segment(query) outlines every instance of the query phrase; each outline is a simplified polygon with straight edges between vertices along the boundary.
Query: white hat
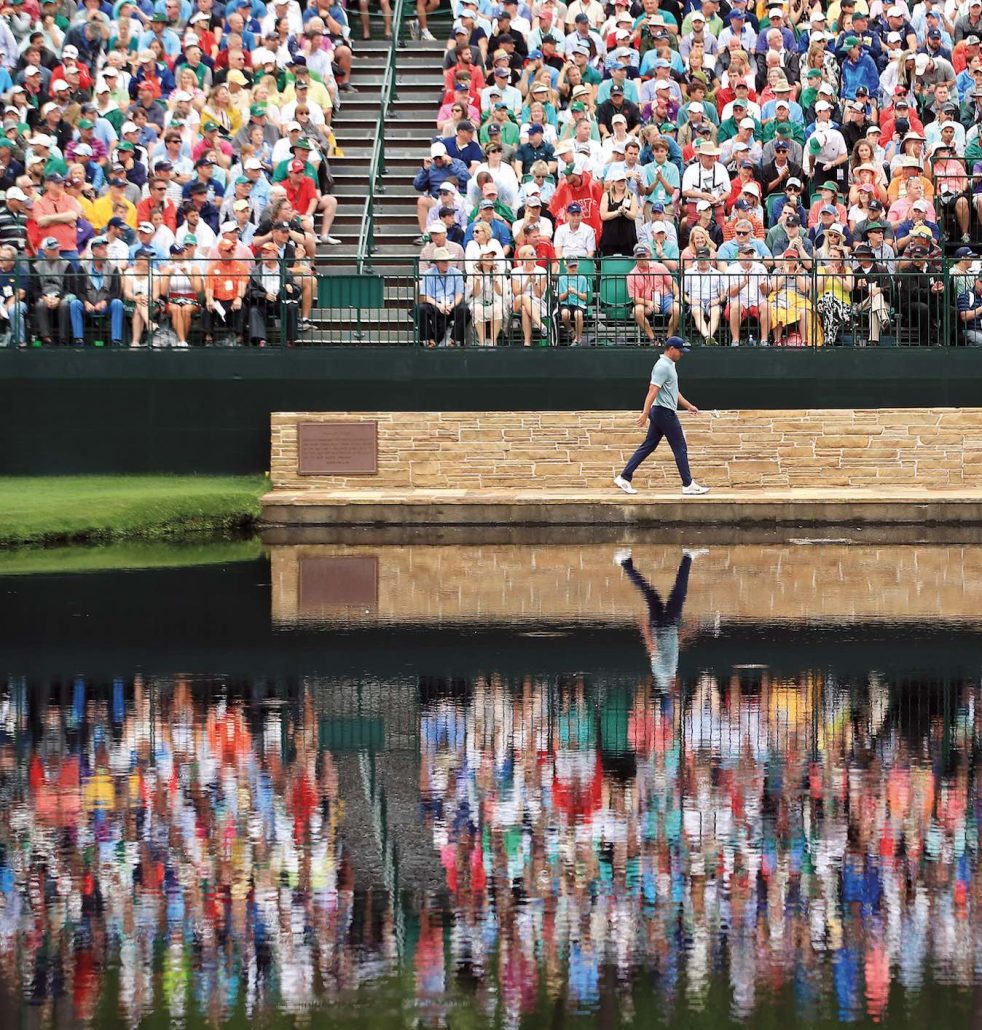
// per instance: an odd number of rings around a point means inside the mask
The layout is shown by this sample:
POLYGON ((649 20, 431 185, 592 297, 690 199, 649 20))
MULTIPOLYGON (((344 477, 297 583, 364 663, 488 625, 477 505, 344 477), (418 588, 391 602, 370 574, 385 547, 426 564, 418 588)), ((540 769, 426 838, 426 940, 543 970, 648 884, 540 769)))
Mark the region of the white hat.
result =
MULTIPOLYGON (((781 100, 775 101, 775 110, 780 107, 790 110, 790 103, 786 100, 781 100)), ((816 105, 816 110, 818 110, 818 105, 816 105)))
POLYGON ((138 131, 137 125, 131 121, 123 123, 120 130, 120 134, 124 135, 130 132, 138 131))
POLYGON ((441 141, 434 141, 430 147, 430 157, 433 158, 447 156, 447 148, 441 141))
POLYGON ((252 62, 253 66, 268 63, 275 62, 276 58, 275 54, 267 48, 260 47, 255 50, 252 55, 252 62))
POLYGON ((699 211, 710 209, 714 206, 708 201, 704 200, 699 200, 696 204, 696 210, 699 211))
POLYGON ((108 83, 103 80, 97 84, 95 90, 96 94, 106 93, 111 92, 111 88, 108 83))
POLYGON ((294 131, 302 131, 302 125, 298 122, 294 121, 286 124, 286 130, 288 133, 294 131))
POLYGON ((824 111, 829 111, 833 109, 833 105, 826 101, 822 100, 815 104, 815 112, 824 111))
POLYGON ((263 167, 263 163, 257 158, 253 157, 247 159, 244 165, 245 170, 261 170, 263 167))
POLYGON ((927 54, 922 53, 918 53, 915 58, 915 73, 919 75, 923 74, 926 70, 931 59, 927 54))
POLYGON ((112 76, 118 76, 119 72, 118 69, 111 65, 106 65, 102 70, 103 77, 112 76))
POLYGON ((664 90, 670 90, 672 84, 667 80, 656 80, 654 84, 655 91, 664 90))
POLYGON ((845 233, 842 225, 838 223, 834 223, 827 228, 826 232, 832 233, 836 233, 844 237, 845 233))
POLYGON ((28 65, 24 70, 23 74, 26 76, 31 76, 40 75, 40 70, 38 67, 28 65))
POLYGON ((52 141, 46 134, 37 134, 30 138, 28 142, 31 147, 46 147, 50 148, 52 141))
POLYGON ((661 220, 653 221, 651 228, 652 234, 656 234, 660 232, 667 233, 667 226, 665 222, 661 220))
POLYGON ((619 181, 626 180, 626 173, 622 164, 618 163, 617 165, 611 165, 608 174, 608 178, 612 181, 619 181))
POLYGON ((13 186, 6 191, 6 196, 7 200, 13 200, 26 201, 27 197, 19 187, 13 186))
POLYGON ((183 43, 185 47, 195 45, 199 45, 200 42, 199 37, 194 31, 187 30, 183 38, 183 43))
POLYGON ((153 233, 156 231, 152 223, 145 221, 140 223, 137 227, 138 231, 142 232, 146 232, 153 233))
POLYGON ((744 117, 739 123, 739 128, 745 128, 756 129, 756 123, 754 119, 749 117, 744 117))
POLYGON ((430 235, 437 234, 446 234, 447 228, 445 224, 438 220, 426 229, 430 235))
POLYGON ((50 88, 54 91, 61 91, 68 90, 70 87, 66 80, 63 79, 59 79, 52 82, 50 88))
POLYGON ((896 31, 891 32, 887 33, 886 38, 887 42, 892 43, 901 43, 903 40, 901 33, 896 31))
POLYGON ((700 113, 704 113, 705 109, 701 101, 691 102, 688 106, 688 111, 697 111, 700 113))
POLYGON ((79 56, 79 50, 73 45, 68 45, 63 47, 62 52, 62 58, 72 58, 77 59, 79 56))
POLYGON ((188 102, 192 100, 192 95, 186 91, 182 90, 178 90, 172 95, 172 99, 179 102, 188 102))
POLYGON ((929 210, 929 205, 924 199, 920 199, 913 202, 911 206, 913 210, 914 209, 925 211, 929 210))
POLYGON ((897 6, 891 6, 887 11, 887 17, 905 17, 905 13, 903 9, 897 6))
POLYGON ((614 115, 611 120, 611 124, 618 123, 622 123, 626 125, 627 121, 626 117, 622 114, 619 113, 614 115))
POLYGON ((227 221, 220 226, 220 233, 224 234, 226 233, 238 231, 238 225, 233 221, 227 221))
POLYGON ((761 193, 759 184, 753 180, 743 185, 742 192, 746 193, 749 192, 760 198, 761 193))

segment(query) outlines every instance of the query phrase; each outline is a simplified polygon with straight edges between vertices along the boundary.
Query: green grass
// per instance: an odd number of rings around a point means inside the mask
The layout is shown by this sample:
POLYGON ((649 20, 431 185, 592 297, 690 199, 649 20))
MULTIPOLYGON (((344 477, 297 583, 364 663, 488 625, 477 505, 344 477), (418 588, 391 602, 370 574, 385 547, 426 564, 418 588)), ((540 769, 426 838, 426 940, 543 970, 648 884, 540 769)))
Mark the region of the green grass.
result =
POLYGON ((160 476, 11 477, 0 480, 0 547, 77 543, 104 543, 123 540, 176 541, 237 534, 252 528, 259 514, 259 498, 269 485, 261 476, 160 476))
POLYGON ((62 546, 28 546, 0 550, 0 577, 39 574, 96 572, 164 568, 177 568, 255 560, 264 552, 259 538, 251 537, 243 540, 211 540, 195 543, 164 541, 156 542, 126 541, 104 544, 73 544, 62 546))

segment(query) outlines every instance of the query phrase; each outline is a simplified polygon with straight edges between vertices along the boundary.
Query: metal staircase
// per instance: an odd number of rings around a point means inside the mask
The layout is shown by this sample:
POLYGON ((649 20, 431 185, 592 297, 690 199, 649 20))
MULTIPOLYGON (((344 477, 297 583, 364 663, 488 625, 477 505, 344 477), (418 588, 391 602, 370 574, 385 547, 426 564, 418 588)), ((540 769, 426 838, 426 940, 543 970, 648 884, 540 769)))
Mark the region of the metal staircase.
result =
POLYGON ((403 44, 396 51, 396 71, 383 128, 381 160, 370 202, 366 209, 380 108, 383 103, 390 42, 383 39, 356 42, 358 72, 354 79, 359 92, 344 94, 341 111, 335 119, 335 132, 345 157, 330 159, 339 209, 332 233, 343 241, 340 246, 318 245, 318 278, 335 277, 336 290, 321 290, 321 297, 344 296, 349 302, 315 307, 313 343, 341 345, 364 342, 370 334, 383 344, 408 345, 415 339, 411 313, 415 298, 414 260, 419 252, 412 242, 418 234, 413 179, 436 128, 435 118, 442 92, 444 44, 409 41, 403 26, 403 44), (362 247, 362 235, 370 228, 372 244, 362 247))

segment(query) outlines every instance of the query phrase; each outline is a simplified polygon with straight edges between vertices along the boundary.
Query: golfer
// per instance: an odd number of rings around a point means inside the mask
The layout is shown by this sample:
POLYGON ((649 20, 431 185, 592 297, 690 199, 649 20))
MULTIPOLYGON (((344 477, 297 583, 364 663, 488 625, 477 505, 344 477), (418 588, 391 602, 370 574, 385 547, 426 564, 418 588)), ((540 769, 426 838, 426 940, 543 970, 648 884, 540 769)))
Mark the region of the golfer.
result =
POLYGON ((645 459, 654 452, 663 437, 667 438, 674 455, 682 481, 682 494, 687 496, 708 494, 709 488, 694 481, 690 473, 685 437, 677 415, 678 404, 695 415, 700 411, 679 393, 676 365, 683 353, 690 349, 689 344, 677 335, 666 339, 664 352, 653 367, 650 384, 637 425, 649 424, 646 438, 628 462, 622 473, 614 477, 614 483, 627 494, 637 494, 632 484, 633 474, 645 459))

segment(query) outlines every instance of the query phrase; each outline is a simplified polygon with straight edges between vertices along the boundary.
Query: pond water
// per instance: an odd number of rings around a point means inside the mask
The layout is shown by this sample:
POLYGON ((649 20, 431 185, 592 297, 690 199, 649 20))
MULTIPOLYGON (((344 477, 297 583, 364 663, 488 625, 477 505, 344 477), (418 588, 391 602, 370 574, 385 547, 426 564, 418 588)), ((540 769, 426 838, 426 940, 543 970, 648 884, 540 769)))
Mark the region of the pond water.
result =
POLYGON ((676 543, 577 543, 356 543, 276 545, 260 558, 192 567, 0 577, 4 664, 0 672, 0 1027, 249 1027, 830 1026, 842 1023, 971 1027, 982 1002, 982 876, 979 859, 982 632, 982 547, 973 544, 721 543, 687 553, 676 543))

